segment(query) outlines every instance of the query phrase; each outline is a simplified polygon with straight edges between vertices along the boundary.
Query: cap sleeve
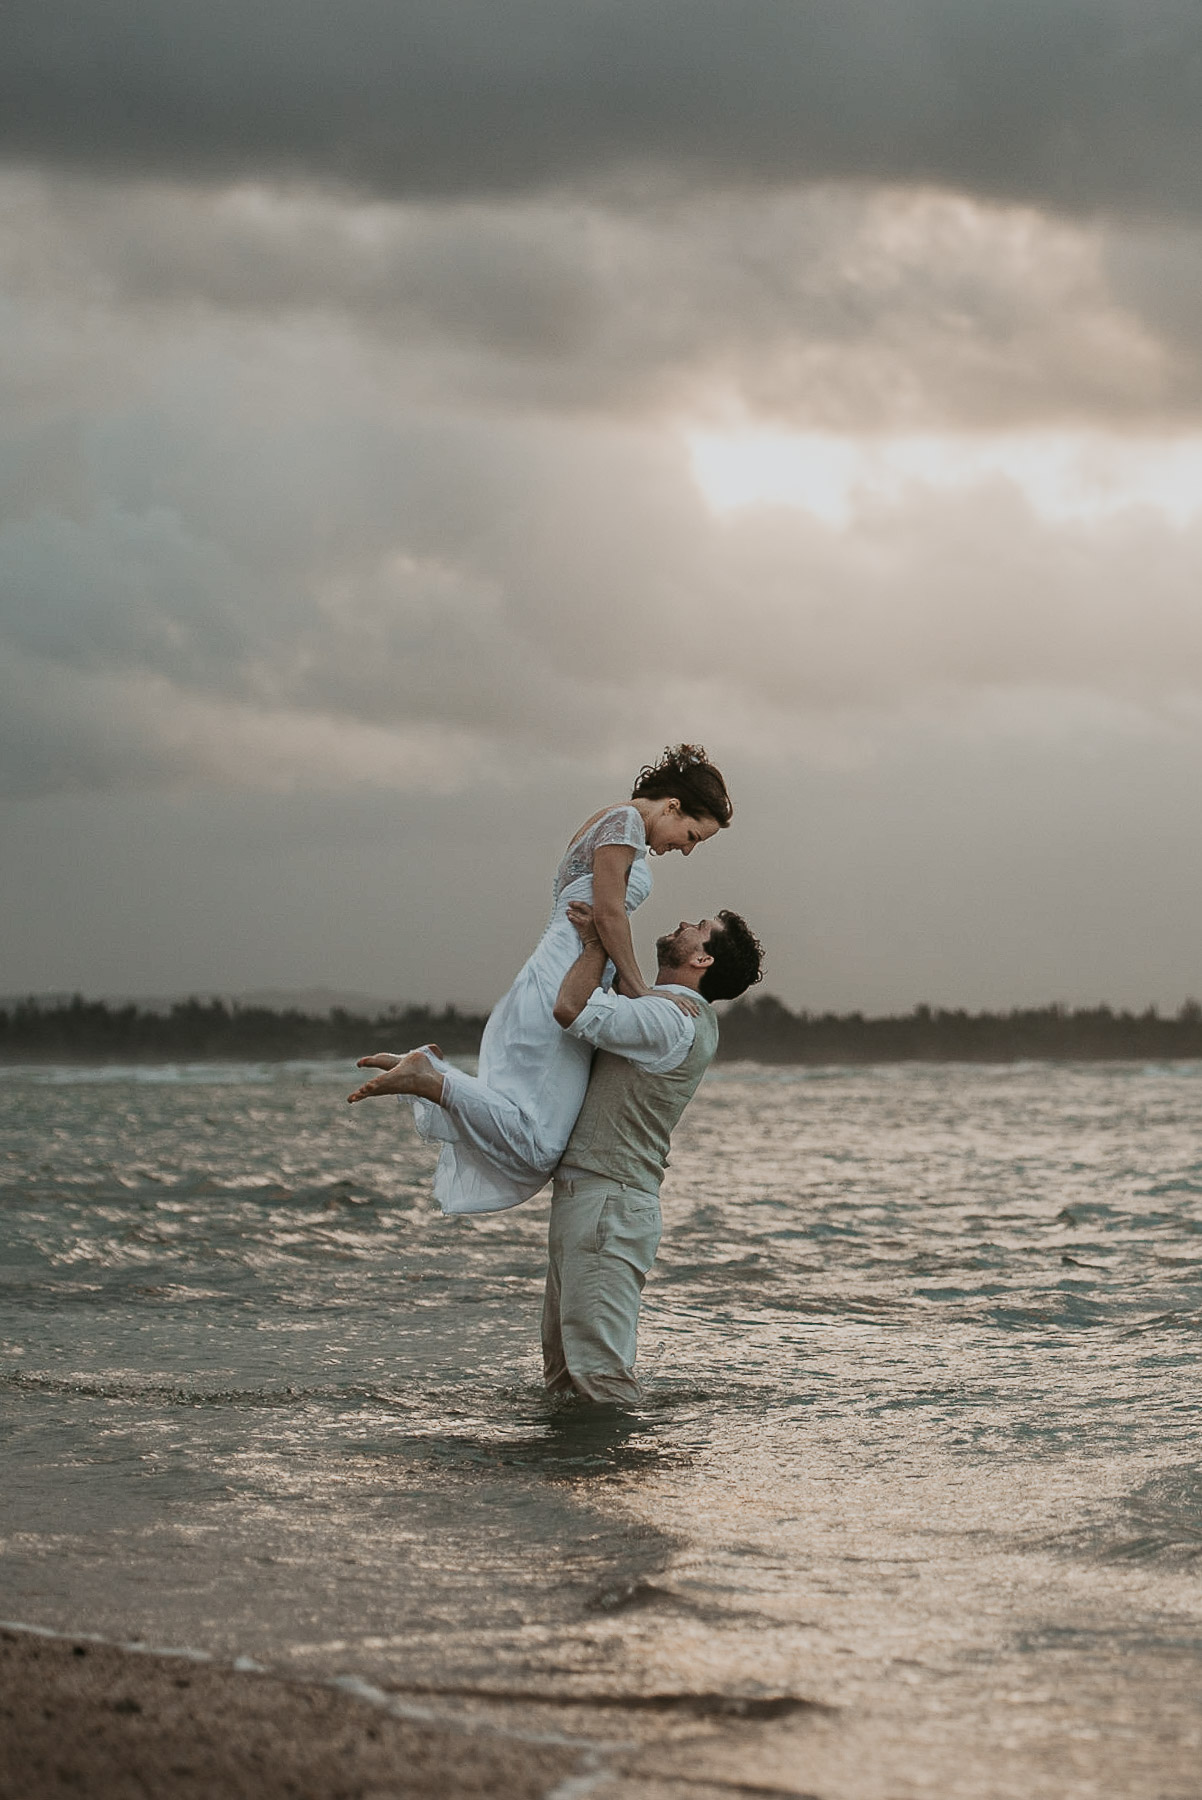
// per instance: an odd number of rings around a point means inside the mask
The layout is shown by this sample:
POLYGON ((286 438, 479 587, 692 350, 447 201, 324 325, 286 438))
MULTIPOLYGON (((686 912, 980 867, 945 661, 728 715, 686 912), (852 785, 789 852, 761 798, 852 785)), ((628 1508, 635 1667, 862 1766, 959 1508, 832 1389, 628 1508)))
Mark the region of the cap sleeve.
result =
POLYGON ((641 814, 634 806, 622 806, 611 810, 595 822, 566 852, 557 872, 554 892, 557 903, 565 888, 572 882, 592 872, 596 849, 605 845, 622 845, 634 849, 636 861, 646 856, 647 844, 641 814))
POLYGON ((625 806, 615 809, 599 820, 590 835, 592 852, 605 845, 622 845, 631 847, 638 852, 646 849, 646 836, 641 815, 634 806, 625 806))

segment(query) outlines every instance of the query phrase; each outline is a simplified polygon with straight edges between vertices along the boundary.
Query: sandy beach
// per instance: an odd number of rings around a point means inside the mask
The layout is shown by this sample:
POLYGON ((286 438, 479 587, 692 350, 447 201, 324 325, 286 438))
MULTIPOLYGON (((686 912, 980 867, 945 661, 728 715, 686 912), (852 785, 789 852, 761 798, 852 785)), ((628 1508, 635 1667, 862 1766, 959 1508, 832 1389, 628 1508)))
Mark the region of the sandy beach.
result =
POLYGON ((287 1680, 178 1656, 135 1653, 108 1645, 6 1632, 0 1633, 0 1794, 7 1800, 41 1800, 84 1793, 96 1800, 134 1800, 152 1794, 220 1796, 226 1800, 358 1800, 402 1793, 416 1800, 448 1796, 503 1796, 505 1800, 541 1800, 582 1766, 580 1749, 521 1741, 499 1731, 465 1730, 397 1717, 328 1685, 287 1680))
POLYGON ((761 1783, 751 1778, 746 1758, 764 1754, 763 1730, 787 1719, 822 1727, 829 1709, 792 1698, 747 1702, 720 1695, 652 1693, 590 1704, 563 1697, 383 1691, 359 1683, 314 1682, 204 1659, 193 1652, 146 1650, 75 1637, 0 1627, 0 1800, 46 1800, 85 1794, 92 1800, 141 1800, 146 1794, 225 1800, 467 1800, 581 1800, 602 1787, 608 1800, 667 1800, 685 1793, 707 1800, 730 1794, 813 1800, 795 1781, 794 1745, 777 1745, 777 1765, 761 1783))

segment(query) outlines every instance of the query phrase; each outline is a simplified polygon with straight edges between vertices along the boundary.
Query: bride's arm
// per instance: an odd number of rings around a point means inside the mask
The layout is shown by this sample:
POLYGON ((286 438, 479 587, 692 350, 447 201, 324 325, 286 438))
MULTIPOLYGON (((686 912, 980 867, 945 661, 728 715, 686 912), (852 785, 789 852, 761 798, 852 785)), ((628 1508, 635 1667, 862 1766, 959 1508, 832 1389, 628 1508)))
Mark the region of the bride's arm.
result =
POLYGON ((593 913, 596 930, 619 975, 623 994, 633 998, 641 997, 652 991, 643 979, 635 954, 625 902, 627 878, 634 859, 634 849, 627 845, 600 845, 593 855, 593 913))

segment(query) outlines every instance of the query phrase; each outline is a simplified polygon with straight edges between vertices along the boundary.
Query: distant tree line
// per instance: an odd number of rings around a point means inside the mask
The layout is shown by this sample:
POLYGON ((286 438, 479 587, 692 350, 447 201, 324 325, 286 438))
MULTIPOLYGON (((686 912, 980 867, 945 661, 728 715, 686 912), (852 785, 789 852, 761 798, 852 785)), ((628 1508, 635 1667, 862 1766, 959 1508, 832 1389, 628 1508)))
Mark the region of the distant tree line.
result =
POLYGON ((777 1063, 831 1064, 906 1061, 957 1061, 1001 1063, 1025 1060, 1158 1060, 1202 1057, 1202 1006, 1190 999, 1172 1017, 1161 1016, 1153 1006, 1138 1014, 1102 1006, 1078 1009, 1055 1005, 996 1013, 935 1009, 922 1004, 906 1015, 870 1018, 855 1014, 793 1012, 772 996, 736 1001, 721 1020, 721 1054, 728 1058, 777 1063))
MULTIPOLYGON (((1161 1016, 1154 1007, 1139 1014, 1103 1006, 1074 1010, 1059 1006, 976 1014, 918 1006, 910 1014, 888 1017, 794 1012, 770 995, 734 1002, 722 1018, 720 1056, 771 1063, 832 1064, 919 1061, 1011 1062, 1019 1060, 1202 1059, 1202 1006, 1191 999, 1173 1016, 1161 1016)), ((0 1011, 0 1062, 122 1062, 352 1058, 377 1050, 402 1050, 433 1040, 451 1054, 475 1054, 487 1015, 426 1007, 394 1008, 370 1018, 336 1007, 327 1016, 192 998, 163 1012, 76 998, 48 1005, 32 999, 0 1011)))
POLYGON ((188 999, 160 1012, 131 1005, 112 1006, 76 996, 71 1001, 47 1005, 32 999, 0 1011, 0 1061, 105 1062, 304 1059, 327 1057, 353 1058, 377 1050, 405 1050, 433 1040, 449 1053, 476 1053, 486 1016, 460 1012, 452 1006, 436 1012, 428 1007, 394 1008, 371 1019, 337 1007, 325 1016, 212 1000, 188 999))

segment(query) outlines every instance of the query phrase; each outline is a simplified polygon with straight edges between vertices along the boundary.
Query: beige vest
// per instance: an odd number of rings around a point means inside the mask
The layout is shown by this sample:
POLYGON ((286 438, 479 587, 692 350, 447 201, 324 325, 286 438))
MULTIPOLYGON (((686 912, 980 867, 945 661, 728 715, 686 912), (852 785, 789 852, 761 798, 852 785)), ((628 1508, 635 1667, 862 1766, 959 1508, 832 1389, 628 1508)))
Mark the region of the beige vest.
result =
POLYGON ((712 1006, 699 995, 694 995, 701 1010, 696 1019, 694 1041, 683 1063, 667 1073, 653 1074, 615 1053, 597 1051, 583 1106, 563 1154, 563 1162, 653 1193, 658 1190, 666 1168, 671 1133, 717 1050, 719 1024, 712 1006))

